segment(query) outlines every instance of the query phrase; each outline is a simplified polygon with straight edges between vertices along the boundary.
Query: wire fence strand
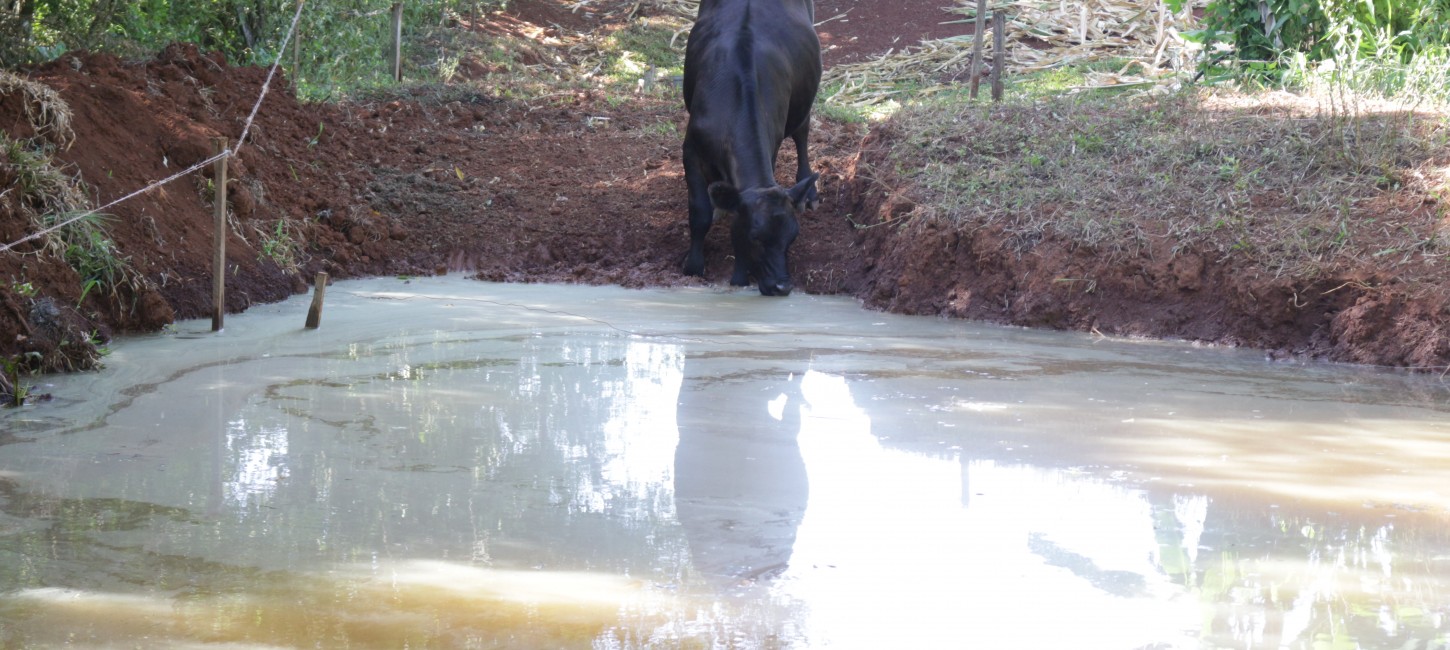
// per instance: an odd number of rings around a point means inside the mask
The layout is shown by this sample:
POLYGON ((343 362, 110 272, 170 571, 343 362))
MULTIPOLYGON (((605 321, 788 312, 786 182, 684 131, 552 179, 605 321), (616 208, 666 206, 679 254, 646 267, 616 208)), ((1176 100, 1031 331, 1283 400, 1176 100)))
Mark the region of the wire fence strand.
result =
POLYGON ((152 183, 101 206, 80 213, 15 241, 0 246, 0 253, 7 252, 22 244, 39 239, 81 220, 102 212, 118 204, 147 193, 204 168, 222 158, 233 155, 243 146, 278 69, 289 42, 296 31, 306 0, 300 0, 291 23, 277 51, 277 55, 261 88, 259 95, 243 125, 241 134, 234 147, 226 148, 221 152, 161 180, 152 183))

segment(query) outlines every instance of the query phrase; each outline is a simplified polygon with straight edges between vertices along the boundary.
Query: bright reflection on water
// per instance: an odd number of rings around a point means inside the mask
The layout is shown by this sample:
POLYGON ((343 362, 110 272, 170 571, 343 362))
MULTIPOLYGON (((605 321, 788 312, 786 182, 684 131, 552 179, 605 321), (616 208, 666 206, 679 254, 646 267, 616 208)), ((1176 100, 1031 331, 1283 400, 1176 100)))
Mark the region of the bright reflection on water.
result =
POLYGON ((862 312, 850 301, 797 296, 777 301, 739 293, 488 284, 435 279, 350 282, 332 288, 322 330, 301 330, 305 297, 238 316, 217 336, 200 323, 117 343, 106 372, 46 379, 54 399, 0 415, 0 647, 917 648, 1450 648, 1450 416, 1443 382, 1343 367, 1266 364, 1250 353, 991 328, 862 312))

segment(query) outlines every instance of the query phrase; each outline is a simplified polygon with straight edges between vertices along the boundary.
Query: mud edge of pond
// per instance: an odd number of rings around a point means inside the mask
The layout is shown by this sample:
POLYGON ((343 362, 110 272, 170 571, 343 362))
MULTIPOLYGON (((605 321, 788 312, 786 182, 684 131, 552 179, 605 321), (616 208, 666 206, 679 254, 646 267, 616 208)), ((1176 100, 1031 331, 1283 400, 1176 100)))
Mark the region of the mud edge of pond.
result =
MULTIPOLYGON (((234 313, 306 290, 315 272, 327 270, 333 278, 465 272, 490 280, 658 286, 701 285, 680 275, 677 265, 688 240, 677 131, 684 116, 675 97, 646 98, 620 108, 587 93, 555 99, 544 107, 477 94, 442 104, 422 96, 335 105, 299 104, 283 76, 269 96, 249 141, 228 173, 235 223, 229 237, 227 311, 234 313), (268 247, 291 244, 291 264, 280 264, 268 247)), ((1263 349, 1273 358, 1298 357, 1421 369, 1450 365, 1448 289, 1413 296, 1376 270, 1353 270, 1303 286, 1253 273, 1231 257, 1193 250, 1142 250, 1132 256, 1110 256, 1048 236, 1020 254, 1007 248, 1004 234, 987 229, 965 231, 913 217, 908 183, 887 173, 857 177, 882 130, 825 121, 812 134, 812 157, 825 185, 821 208, 807 216, 792 255, 799 286, 811 293, 856 295, 871 309, 1119 335, 1183 339, 1263 349)), ((75 271, 37 244, 0 257, 0 356, 45 371, 83 369, 98 361, 95 344, 115 332, 151 332, 174 320, 208 315, 211 283, 210 210, 205 173, 109 210, 108 235, 144 281, 120 285, 115 293, 85 292, 75 271)), ((234 67, 191 46, 172 46, 151 61, 128 63, 105 55, 73 54, 27 73, 60 93, 73 111, 77 145, 54 153, 63 170, 84 180, 92 196, 116 197, 206 156, 211 137, 235 138, 266 73, 257 67, 234 67)), ((713 229, 705 283, 724 285, 731 269, 727 227, 713 229)), ((30 232, 16 194, 0 194, 0 237, 9 243, 30 232)), ((16 138, 29 137, 20 103, 0 97, 0 127, 16 138)), ((780 167, 791 170, 794 154, 786 147, 780 167)))
MULTIPOLYGON (((1107 335, 1182 340, 1263 350, 1270 359, 1306 358, 1443 373, 1450 361, 1450 301, 1444 288, 1413 295, 1379 270, 1355 269, 1307 283, 1269 276, 1217 251, 1186 249, 1168 237, 1148 238, 1158 244, 1135 252, 1110 254, 1047 234, 1026 251, 1015 251, 1000 227, 962 228, 936 220, 911 218, 914 206, 908 191, 882 192, 880 187, 904 188, 908 185, 864 159, 872 178, 850 183, 853 212, 876 227, 860 228, 863 270, 851 289, 868 307, 902 314, 933 315, 1028 327, 1095 332, 1107 335)), ((861 148, 865 159, 890 147, 868 145, 875 132, 861 148)))

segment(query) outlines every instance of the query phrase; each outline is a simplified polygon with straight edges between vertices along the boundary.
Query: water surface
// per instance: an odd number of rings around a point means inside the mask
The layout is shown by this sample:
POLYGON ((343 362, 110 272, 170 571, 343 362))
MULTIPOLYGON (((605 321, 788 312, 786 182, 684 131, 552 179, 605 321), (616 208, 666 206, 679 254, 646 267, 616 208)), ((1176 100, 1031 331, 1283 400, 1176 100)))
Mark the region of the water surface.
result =
POLYGON ((850 300, 799 295, 773 300, 742 292, 490 284, 442 278, 343 282, 331 287, 321 329, 304 331, 305 296, 232 316, 221 334, 194 320, 163 334, 116 341, 104 372, 43 379, 51 400, 0 414, 0 646, 10 647, 947 648, 1445 648, 1450 630, 1450 393, 1439 379, 1331 365, 1273 364, 1250 352, 983 326, 862 311, 850 300))

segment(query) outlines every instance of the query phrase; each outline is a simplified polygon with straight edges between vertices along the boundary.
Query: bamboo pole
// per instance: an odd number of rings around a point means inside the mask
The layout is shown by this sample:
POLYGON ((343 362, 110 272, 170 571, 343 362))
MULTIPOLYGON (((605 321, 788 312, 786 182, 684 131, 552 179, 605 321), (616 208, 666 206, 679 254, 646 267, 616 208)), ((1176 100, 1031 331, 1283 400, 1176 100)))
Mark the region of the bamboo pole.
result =
MULTIPOLYGON (((298 25, 296 32, 293 36, 293 67, 292 74, 293 78, 292 82, 294 90, 297 88, 301 81, 300 54, 302 43, 302 26, 298 25)), ((299 6, 304 0, 297 0, 299 6)))
POLYGON ((320 325, 320 318, 323 307, 325 292, 329 276, 327 272, 318 272, 315 277, 314 284, 314 291, 312 300, 306 320, 305 325, 306 329, 317 329, 320 325))
POLYGON ((402 42, 402 18, 403 6, 401 2, 392 5, 392 24, 393 46, 392 56, 393 76, 396 82, 402 82, 402 62, 401 58, 402 42))
POLYGON ((986 26, 985 22, 987 9, 986 0, 977 0, 976 6, 975 27, 973 38, 972 59, 969 71, 970 79, 970 91, 969 95, 971 99, 976 99, 978 95, 979 81, 983 63, 983 39, 986 26))
MULTIPOLYGON (((215 254, 213 268, 213 299, 212 332, 220 331, 223 326, 225 307, 226 244, 227 226, 227 156, 223 155, 214 162, 214 244, 215 254)), ((214 150, 216 154, 225 154, 227 147, 227 138, 218 137, 213 139, 214 150)))
POLYGON ((1006 51, 1005 44, 1006 16, 999 10, 993 13, 993 31, 994 59, 991 74, 991 94, 993 102, 1001 102, 1004 91, 1002 77, 1003 71, 1006 66, 1006 51))

